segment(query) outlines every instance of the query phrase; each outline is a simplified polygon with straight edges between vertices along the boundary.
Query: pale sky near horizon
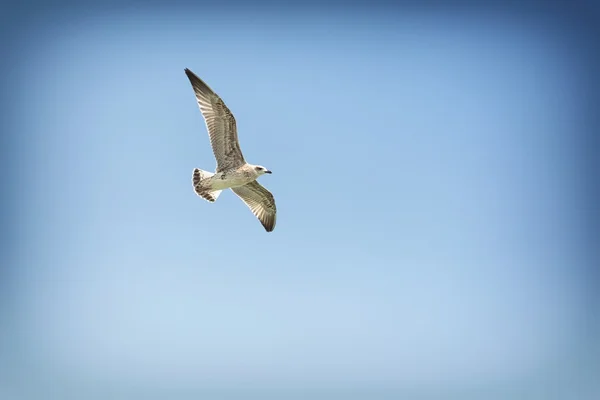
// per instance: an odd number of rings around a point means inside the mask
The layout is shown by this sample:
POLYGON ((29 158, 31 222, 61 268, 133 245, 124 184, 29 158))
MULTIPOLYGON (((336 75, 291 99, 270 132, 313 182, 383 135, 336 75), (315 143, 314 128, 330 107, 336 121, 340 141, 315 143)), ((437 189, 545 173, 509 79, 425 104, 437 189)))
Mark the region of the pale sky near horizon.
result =
POLYGON ((20 237, 29 239, 18 248, 11 322, 17 382, 33 364, 41 387, 50 379, 90 390, 97 385, 155 390, 251 387, 324 389, 378 387, 396 391, 485 387, 543 382, 550 384, 586 342, 587 298, 582 179, 575 130, 584 128, 580 93, 582 60, 559 29, 510 16, 411 13, 401 16, 346 14, 332 22, 325 17, 208 13, 158 10, 71 16, 41 25, 21 40, 28 44, 18 55, 14 85, 21 88, 13 106, 21 129, 19 170, 25 184, 16 188, 21 215, 20 237), (275 196, 279 215, 274 233, 267 233, 236 195, 227 191, 212 205, 192 193, 192 168, 215 169, 208 135, 183 68, 190 68, 218 93, 236 116, 242 150, 248 162, 264 165, 274 172, 259 179, 275 196))

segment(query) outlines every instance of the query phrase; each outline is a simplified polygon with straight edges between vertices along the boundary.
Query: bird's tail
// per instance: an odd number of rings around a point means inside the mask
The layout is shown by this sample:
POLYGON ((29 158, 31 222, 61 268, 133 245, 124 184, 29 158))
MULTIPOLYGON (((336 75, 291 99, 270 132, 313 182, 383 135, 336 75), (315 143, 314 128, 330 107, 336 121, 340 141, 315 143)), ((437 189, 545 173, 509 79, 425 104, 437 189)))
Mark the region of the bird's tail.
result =
POLYGON ((202 181, 214 175, 213 173, 196 168, 193 171, 193 177, 192 179, 194 190, 198 196, 199 196, 210 202, 215 202, 223 190, 212 190, 202 184, 202 181))

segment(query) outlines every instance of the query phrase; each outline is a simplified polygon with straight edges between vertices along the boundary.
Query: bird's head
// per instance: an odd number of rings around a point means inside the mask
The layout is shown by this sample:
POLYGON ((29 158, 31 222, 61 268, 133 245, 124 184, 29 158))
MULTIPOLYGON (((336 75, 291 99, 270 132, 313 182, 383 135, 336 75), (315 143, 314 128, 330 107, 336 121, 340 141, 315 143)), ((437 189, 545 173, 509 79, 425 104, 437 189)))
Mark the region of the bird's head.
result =
POLYGON ((254 168, 256 172, 259 176, 265 174, 271 174, 272 172, 264 167, 259 165, 255 165, 254 168))

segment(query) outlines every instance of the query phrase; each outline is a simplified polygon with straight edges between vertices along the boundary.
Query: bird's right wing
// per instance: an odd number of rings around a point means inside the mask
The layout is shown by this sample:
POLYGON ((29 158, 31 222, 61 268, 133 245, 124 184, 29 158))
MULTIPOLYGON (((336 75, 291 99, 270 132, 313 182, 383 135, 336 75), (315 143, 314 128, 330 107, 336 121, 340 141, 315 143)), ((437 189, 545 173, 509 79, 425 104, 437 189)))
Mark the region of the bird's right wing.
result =
POLYGON ((211 144, 217 163, 217 171, 222 171, 233 168, 237 168, 245 163, 238 140, 236 122, 234 116, 219 96, 205 83, 190 70, 186 68, 185 72, 193 87, 198 104, 205 121, 209 135, 211 144))
POLYGON ((254 181, 242 186, 231 188, 233 192, 241 198, 259 220, 267 232, 273 231, 276 221, 276 207, 273 195, 265 188, 256 181, 254 181))

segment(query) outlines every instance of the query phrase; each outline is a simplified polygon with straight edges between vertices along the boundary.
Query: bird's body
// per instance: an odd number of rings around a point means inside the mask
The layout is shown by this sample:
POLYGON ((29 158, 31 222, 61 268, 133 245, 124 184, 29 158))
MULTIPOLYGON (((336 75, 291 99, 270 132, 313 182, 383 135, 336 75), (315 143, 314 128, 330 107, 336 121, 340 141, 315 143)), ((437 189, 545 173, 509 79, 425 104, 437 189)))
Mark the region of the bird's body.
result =
POLYGON ((276 208, 274 199, 271 193, 257 182, 258 177, 272 172, 261 166, 247 163, 242 154, 237 136, 237 128, 235 118, 219 96, 189 69, 184 69, 194 90, 199 107, 205 120, 214 154, 217 161, 217 167, 215 173, 208 172, 197 168, 193 171, 192 183, 196 194, 210 202, 216 201, 222 191, 229 188, 245 202, 252 212, 259 220, 267 232, 274 230, 276 219, 276 208))
POLYGON ((216 190, 222 190, 242 186, 251 182, 257 179, 259 175, 255 170, 255 166, 249 164, 245 164, 237 168, 215 173, 211 176, 199 182, 201 190, 207 190, 211 191, 216 190))

